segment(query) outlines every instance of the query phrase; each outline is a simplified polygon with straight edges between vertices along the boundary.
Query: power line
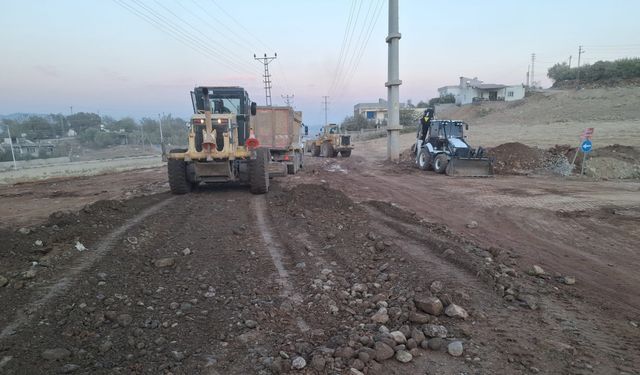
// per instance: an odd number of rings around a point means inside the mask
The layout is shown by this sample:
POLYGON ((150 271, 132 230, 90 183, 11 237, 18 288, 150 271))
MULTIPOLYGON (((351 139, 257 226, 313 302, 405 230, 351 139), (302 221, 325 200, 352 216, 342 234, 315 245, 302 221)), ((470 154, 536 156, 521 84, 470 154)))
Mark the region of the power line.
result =
POLYGON ((335 92, 336 89, 343 80, 344 72, 348 69, 345 68, 348 54, 351 49, 351 44, 353 40, 353 35, 354 37, 356 27, 357 27, 361 9, 363 1, 360 0, 351 30, 349 31, 349 35, 347 39, 347 43, 345 49, 345 54, 342 61, 339 65, 343 68, 338 72, 336 80, 336 84, 332 87, 334 88, 329 92, 331 93, 335 92))
POLYGON ((292 103, 295 96, 296 95, 282 95, 280 96, 284 99, 287 106, 291 107, 291 103, 292 103))
POLYGON ((264 57, 257 58, 254 53, 254 59, 261 62, 264 66, 264 76, 263 74, 265 88, 266 106, 272 106, 271 93, 271 76, 269 72, 269 68, 268 67, 270 62, 271 62, 277 58, 277 52, 272 57, 268 57, 265 52, 264 57))
POLYGON ((345 50, 347 38, 351 27, 351 23, 353 19, 353 15, 355 8, 355 0, 352 0, 349 15, 347 21, 347 25, 344 32, 341 47, 332 82, 329 88, 329 92, 331 92, 335 85, 339 74, 342 67, 342 62, 345 50))

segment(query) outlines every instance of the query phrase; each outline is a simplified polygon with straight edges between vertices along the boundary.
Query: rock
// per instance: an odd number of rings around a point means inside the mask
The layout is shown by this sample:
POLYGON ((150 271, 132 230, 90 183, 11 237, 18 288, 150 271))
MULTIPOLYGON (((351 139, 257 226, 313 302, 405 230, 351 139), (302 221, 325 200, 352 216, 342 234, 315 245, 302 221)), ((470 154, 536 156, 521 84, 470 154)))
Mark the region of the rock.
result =
POLYGON ((34 245, 38 247, 42 247, 43 245, 43 241, 41 240, 36 240, 34 243, 34 245))
POLYGON ((298 370, 300 370, 306 367, 306 361, 303 357, 299 356, 296 356, 292 361, 292 368, 298 370))
POLYGON ((381 361, 389 359, 393 357, 394 356, 394 352, 393 348, 386 344, 382 342, 377 342, 374 344, 374 348, 376 352, 376 359, 377 361, 381 361))
POLYGON ((443 310, 443 305, 439 298, 430 296, 426 296, 418 296, 414 297, 414 303, 417 308, 424 312, 432 315, 437 316, 441 314, 443 310))
POLYGON ((23 273, 22 275, 24 279, 31 279, 35 278, 35 277, 37 273, 35 269, 31 268, 23 273))
POLYGON ((411 330, 409 326, 407 325, 403 325, 397 330, 399 331, 407 338, 409 338, 411 333, 411 330))
POLYGON ((438 280, 434 280, 430 285, 430 291, 435 294, 440 293, 444 288, 444 284, 440 281, 438 280))
MULTIPOLYGON (((358 353, 358 359, 361 361, 366 364, 367 363, 372 360, 371 356, 372 357, 370 353, 366 351, 361 351, 359 352, 358 353)), ((375 357, 375 350, 368 348, 366 348, 372 350, 375 357)))
POLYGON ((447 328, 441 325, 427 324, 423 326, 423 331, 426 336, 431 338, 432 337, 446 338, 448 333, 447 328))
POLYGON ((76 371, 80 368, 80 366, 75 364, 66 364, 60 369, 60 373, 65 374, 72 373, 76 371))
POLYGON ((354 283, 351 289, 353 292, 357 292, 361 293, 366 291, 367 289, 367 288, 366 284, 360 283, 354 283))
POLYGON ((258 323, 256 321, 252 320, 246 320, 245 319, 244 324, 247 328, 253 329, 257 327, 258 323))
POLYGON ((413 358, 413 357, 408 351, 402 350, 400 350, 396 352, 395 357, 396 360, 402 363, 406 363, 411 361, 413 358))
POLYGON ((88 249, 83 245, 83 244, 78 241, 77 241, 75 245, 75 247, 77 250, 78 251, 84 251, 88 249))
POLYGON ((521 294, 517 296, 517 299, 532 310, 536 310, 538 307, 538 302, 536 297, 532 295, 528 294, 521 294))
POLYGON ((132 322, 133 319, 131 315, 127 314, 121 314, 117 316, 116 320, 119 325, 123 327, 125 327, 129 326, 132 322))
POLYGON ((371 318, 372 321, 379 324, 384 324, 388 322, 389 320, 389 316, 386 308, 385 307, 381 307, 371 318))
POLYGON ((345 346, 346 347, 341 347, 336 349, 334 353, 334 356, 338 358, 342 358, 346 360, 353 358, 355 356, 355 352, 354 351, 351 347, 345 346))
POLYGON ((177 361, 181 361, 184 360, 185 356, 186 355, 182 352, 178 351, 172 351, 171 354, 173 358, 177 361))
POLYGON ((455 252, 451 249, 446 249, 442 254, 444 258, 450 257, 455 255, 455 252))
POLYGON ((425 324, 430 322, 431 320, 431 316, 423 313, 411 311, 408 316, 409 321, 413 323, 421 324, 425 324))
POLYGON ((375 233, 373 232, 368 232, 366 236, 369 240, 374 241, 378 240, 377 239, 377 237, 375 233))
POLYGON ((406 337, 402 332, 398 331, 391 331, 390 334, 393 340, 398 344, 405 344, 407 341, 406 337))
MULTIPOLYGON (((564 284, 569 285, 573 285, 577 282, 576 281, 575 277, 571 276, 565 276, 561 278, 561 282, 564 284)), ((0 282, 0 287, 1 285, 1 280, 0 282)))
POLYGON ((19 229, 18 232, 25 235, 29 234, 32 231, 28 228, 23 227, 19 229))
POLYGON ((170 267, 174 266, 175 262, 175 259, 170 257, 168 258, 161 258, 154 261, 154 263, 155 267, 160 268, 170 267))
POLYGON ((478 223, 475 221, 474 220, 470 221, 467 225, 466 224, 467 228, 474 229, 478 227, 478 223))
POLYGON ((428 340, 427 341, 427 348, 434 351, 438 351, 441 350, 444 344, 444 340, 442 338, 436 337, 428 340))
POLYGON ((55 360, 60 360, 68 357, 72 354, 69 350, 62 348, 55 348, 53 349, 48 349, 44 351, 43 351, 41 355, 43 359, 52 361, 55 360))
POLYGON ((352 375, 364 375, 364 373, 357 369, 352 367, 351 369, 350 367, 350 371, 349 374, 352 375))
POLYGON ((453 341, 447 346, 447 350, 450 355, 457 357, 461 356, 463 353, 463 345, 461 341, 453 341))
POLYGON ((182 254, 185 256, 187 256, 191 254, 192 253, 190 249, 188 248, 186 248, 182 250, 182 254))
POLYGON ((468 315, 467 311, 460 306, 452 303, 446 308, 445 313, 447 316, 457 318, 465 319, 469 316, 468 315))
POLYGON ((529 272, 530 275, 535 276, 540 276, 545 275, 545 272, 543 268, 538 265, 533 265, 531 270, 529 272))
POLYGON ((426 338, 424 333, 420 330, 416 328, 413 328, 410 336, 418 343, 422 342, 426 338))
POLYGON ((323 355, 319 354, 317 354, 312 357, 311 363, 311 367, 316 370, 320 372, 323 372, 326 364, 326 361, 323 355))
POLYGON ((1 275, 0 276, 0 287, 3 287, 7 285, 9 281, 7 278, 1 275))
POLYGON ((99 349, 101 353, 105 353, 109 351, 113 346, 113 344, 111 341, 107 340, 108 341, 104 341, 99 347, 99 349))
POLYGON ((406 345, 407 349, 411 350, 412 349, 416 348, 418 346, 418 342, 415 339, 411 338, 409 340, 408 338, 406 345))
POLYGON ((361 360, 357 359, 356 359, 352 361, 351 366, 353 368, 357 370, 363 370, 365 366, 365 365, 361 360))

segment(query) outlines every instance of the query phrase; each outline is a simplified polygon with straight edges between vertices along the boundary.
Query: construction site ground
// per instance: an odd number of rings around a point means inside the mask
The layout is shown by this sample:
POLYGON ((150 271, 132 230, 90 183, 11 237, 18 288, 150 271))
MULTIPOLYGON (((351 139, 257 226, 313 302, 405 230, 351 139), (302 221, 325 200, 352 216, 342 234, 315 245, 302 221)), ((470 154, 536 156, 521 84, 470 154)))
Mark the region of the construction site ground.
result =
POLYGON ((273 179, 270 194, 254 196, 244 186, 205 186, 188 195, 171 196, 163 168, 0 186, 0 301, 0 374, 249 374, 253 373, 370 374, 638 374, 640 366, 640 253, 640 184, 638 180, 606 181, 574 177, 534 176, 499 176, 484 179, 452 178, 418 170, 407 161, 398 165, 384 161, 384 149, 377 141, 358 145, 351 158, 307 158, 299 175, 273 179), (432 294, 448 305, 457 304, 469 313, 467 319, 419 313, 414 302, 432 294), (381 325, 410 337, 404 348, 414 357, 407 363, 387 358, 376 342, 390 341, 381 325), (428 324, 447 327, 443 340, 428 339, 429 348, 411 348, 429 331, 428 324), (461 341, 465 352, 457 358, 447 353, 447 343, 461 341))

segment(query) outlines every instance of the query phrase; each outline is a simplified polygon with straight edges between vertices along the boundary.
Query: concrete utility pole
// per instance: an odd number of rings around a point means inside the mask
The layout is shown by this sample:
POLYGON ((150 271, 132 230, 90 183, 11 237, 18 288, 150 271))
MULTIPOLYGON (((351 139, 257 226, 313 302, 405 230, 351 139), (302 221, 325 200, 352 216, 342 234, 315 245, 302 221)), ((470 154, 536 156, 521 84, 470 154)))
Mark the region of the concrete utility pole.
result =
POLYGON ((7 126, 7 129, 9 140, 11 151, 13 162, 14 170, 17 170, 17 166, 15 156, 11 134, 9 125, 5 125, 7 126))
POLYGON ((528 88, 530 84, 530 68, 531 68, 529 64, 528 69, 526 75, 526 87, 528 88))
POLYGON ((389 18, 388 23, 389 30, 386 42, 388 45, 388 81, 384 84, 388 89, 388 125, 387 130, 388 134, 387 141, 387 152, 388 160, 395 162, 399 161, 399 134, 401 127, 399 123, 399 86, 403 83, 399 78, 399 41, 401 37, 399 30, 398 0, 389 0, 389 18))
POLYGON ((282 95, 280 96, 284 99, 287 106, 291 107, 291 104, 295 95, 282 95))
POLYGON ((580 45, 579 48, 578 60, 577 67, 577 80, 576 89, 579 89, 580 87, 580 68, 581 58, 581 54, 585 52, 582 45, 580 45))
POLYGON ((324 125, 327 125, 328 123, 328 119, 327 115, 328 111, 328 100, 329 96, 323 96, 324 101, 322 103, 324 107, 325 120, 324 125))
POLYGON ((272 106, 271 93, 271 83, 269 70, 268 66, 270 62, 271 62, 277 58, 277 53, 274 53, 274 56, 270 57, 269 58, 265 52, 264 57, 259 58, 258 59, 254 53, 254 59, 261 62, 264 66, 264 76, 263 74, 265 88, 266 106, 272 106))
POLYGON ((163 138, 162 119, 163 116, 164 118, 164 112, 162 115, 158 114, 159 120, 160 141, 161 147, 161 152, 163 159, 165 156, 165 147, 163 138))
POLYGON ((568 66, 570 70, 571 67, 572 59, 572 55, 569 56, 569 61, 568 66))
POLYGON ((535 53, 532 53, 531 58, 531 69, 530 78, 531 86, 535 87, 534 71, 535 69, 535 60, 536 56, 535 53))

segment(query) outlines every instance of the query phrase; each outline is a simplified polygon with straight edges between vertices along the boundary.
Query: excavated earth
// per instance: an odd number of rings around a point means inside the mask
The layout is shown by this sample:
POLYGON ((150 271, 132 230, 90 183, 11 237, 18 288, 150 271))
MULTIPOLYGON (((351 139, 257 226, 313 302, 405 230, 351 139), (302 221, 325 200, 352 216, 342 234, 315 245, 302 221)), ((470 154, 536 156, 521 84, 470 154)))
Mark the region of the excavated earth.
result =
POLYGON ((7 374, 478 374, 637 374, 640 367, 640 303, 637 244, 640 239, 640 183, 512 176, 489 179, 455 179, 355 155, 347 159, 308 158, 301 174, 273 180, 270 194, 253 197, 245 186, 202 187, 191 194, 173 197, 166 190, 162 171, 112 175, 119 188, 104 187, 106 175, 82 179, 82 192, 96 190, 95 199, 60 201, 81 194, 73 180, 57 181, 54 197, 44 184, 0 187, 0 213, 4 219, 0 231, 0 373, 7 374), (33 215, 15 213, 17 202, 34 209, 33 215))

